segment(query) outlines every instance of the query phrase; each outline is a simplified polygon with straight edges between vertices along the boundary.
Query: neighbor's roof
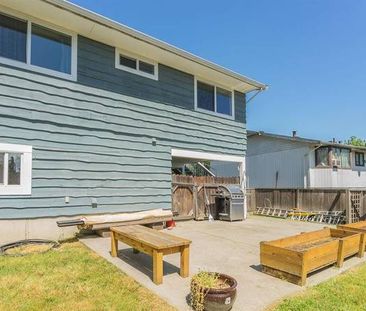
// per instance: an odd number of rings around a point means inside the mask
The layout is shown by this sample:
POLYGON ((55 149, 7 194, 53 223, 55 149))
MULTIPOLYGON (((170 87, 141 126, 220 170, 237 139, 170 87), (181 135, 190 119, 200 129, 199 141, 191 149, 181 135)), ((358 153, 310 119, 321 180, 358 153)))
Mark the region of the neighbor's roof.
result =
POLYGON ((193 74, 202 78, 210 78, 210 80, 243 92, 247 92, 255 90, 264 90, 268 86, 233 71, 220 66, 188 52, 162 41, 119 23, 64 0, 1 0, 1 4, 7 7, 35 17, 48 22, 109 45, 135 52, 144 57, 150 58, 161 63, 193 74))
POLYGON ((329 141, 324 141, 305 138, 297 136, 293 137, 293 136, 282 135, 264 132, 262 131, 253 131, 249 130, 247 131, 247 135, 248 137, 257 136, 261 136, 268 137, 276 139, 280 139, 290 141, 304 143, 306 144, 331 146, 347 148, 350 148, 354 150, 366 150, 366 147, 357 146, 329 141))

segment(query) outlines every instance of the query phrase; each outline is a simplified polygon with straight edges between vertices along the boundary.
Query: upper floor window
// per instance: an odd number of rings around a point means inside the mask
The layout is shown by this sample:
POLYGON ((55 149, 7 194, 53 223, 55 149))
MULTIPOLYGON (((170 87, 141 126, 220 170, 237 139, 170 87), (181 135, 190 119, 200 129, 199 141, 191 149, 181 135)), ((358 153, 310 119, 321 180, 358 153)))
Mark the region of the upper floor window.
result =
POLYGON ((196 80, 196 96, 195 101, 197 109, 203 109, 207 111, 227 117, 233 117, 234 105, 233 92, 220 87, 196 80))
POLYGON ((32 147, 29 146, 6 144, 0 144, 0 195, 26 195, 31 194, 31 183, 32 161, 32 147))
POLYGON ((25 63, 26 61, 26 53, 27 31, 27 22, 23 20, 12 18, 8 16, 0 14, 0 56, 6 58, 14 60, 25 63))
POLYGON ((364 153, 362 152, 355 152, 355 165, 358 166, 364 166, 365 164, 365 160, 364 153))
POLYGON ((329 167, 350 168, 351 166, 350 161, 350 157, 351 153, 350 149, 344 148, 324 146, 317 149, 316 148, 315 155, 316 167, 329 167))
POLYGON ((158 80, 158 68, 157 63, 152 61, 139 58, 141 57, 134 56, 126 52, 121 52, 116 49, 116 57, 115 64, 116 68, 120 69, 136 74, 153 79, 158 80))
POLYGON ((329 159, 330 151, 329 147, 321 147, 315 150, 315 156, 316 166, 319 167, 328 167, 329 165, 329 159))
POLYGON ((351 156, 350 158, 351 153, 350 149, 341 148, 337 148, 333 147, 332 149, 332 153, 333 155, 331 160, 332 160, 331 166, 336 166, 342 168, 350 168, 351 166, 351 156))
POLYGON ((47 74, 69 79, 76 79, 76 36, 45 26, 38 22, 28 19, 22 19, 4 14, 0 14, 0 62, 6 64, 36 71, 47 74))

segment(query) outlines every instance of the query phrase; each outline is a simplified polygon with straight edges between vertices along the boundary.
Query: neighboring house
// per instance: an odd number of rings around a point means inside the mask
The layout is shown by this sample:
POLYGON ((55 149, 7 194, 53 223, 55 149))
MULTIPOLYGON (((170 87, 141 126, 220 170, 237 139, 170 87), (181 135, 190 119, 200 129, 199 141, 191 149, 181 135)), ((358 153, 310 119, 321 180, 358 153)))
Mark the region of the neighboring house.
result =
POLYGON ((200 160, 215 160, 241 163, 241 173, 245 171, 246 129, 246 92, 265 89, 265 85, 233 72, 158 40, 65 1, 57 0, 2 0, 0 8, 0 240, 27 237, 57 237, 55 220, 82 215, 140 211, 158 208, 171 209, 171 168, 186 162, 200 160))
POLYGON ((295 131, 292 136, 277 135, 268 133, 248 131, 247 162, 247 185, 251 188, 345 188, 366 187, 366 172, 365 159, 366 147, 359 147, 338 143, 334 140, 330 142, 297 137, 295 131))

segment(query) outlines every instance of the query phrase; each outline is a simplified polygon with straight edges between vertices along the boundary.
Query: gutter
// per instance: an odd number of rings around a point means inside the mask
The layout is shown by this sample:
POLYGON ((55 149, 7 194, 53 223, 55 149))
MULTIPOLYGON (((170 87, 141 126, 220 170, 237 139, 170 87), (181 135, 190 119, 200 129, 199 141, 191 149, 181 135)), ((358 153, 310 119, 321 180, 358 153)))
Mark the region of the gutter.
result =
POLYGON ((238 73, 215 64, 191 53, 183 50, 165 42, 152 37, 108 18, 72 3, 64 0, 40 0, 42 1, 59 8, 101 25, 118 31, 135 39, 149 44, 198 64, 209 68, 220 73, 241 81, 252 86, 257 90, 264 91, 268 86, 255 80, 249 78, 238 73))

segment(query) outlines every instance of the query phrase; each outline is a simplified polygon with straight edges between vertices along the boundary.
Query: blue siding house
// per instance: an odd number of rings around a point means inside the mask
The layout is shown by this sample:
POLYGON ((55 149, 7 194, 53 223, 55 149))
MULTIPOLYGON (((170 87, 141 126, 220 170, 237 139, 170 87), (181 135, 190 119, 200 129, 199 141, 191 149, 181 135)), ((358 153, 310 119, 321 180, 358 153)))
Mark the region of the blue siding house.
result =
POLYGON ((265 90, 265 85, 214 64, 175 47, 65 1, 59 0, 2 0, 0 6, 0 242, 29 237, 65 238, 68 233, 56 227, 56 220, 83 215, 144 211, 158 208, 171 209, 171 170, 175 162, 200 160, 225 161, 241 163, 242 178, 245 170, 246 130, 245 109, 247 92, 265 90))

